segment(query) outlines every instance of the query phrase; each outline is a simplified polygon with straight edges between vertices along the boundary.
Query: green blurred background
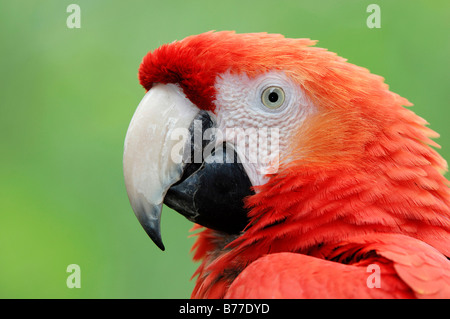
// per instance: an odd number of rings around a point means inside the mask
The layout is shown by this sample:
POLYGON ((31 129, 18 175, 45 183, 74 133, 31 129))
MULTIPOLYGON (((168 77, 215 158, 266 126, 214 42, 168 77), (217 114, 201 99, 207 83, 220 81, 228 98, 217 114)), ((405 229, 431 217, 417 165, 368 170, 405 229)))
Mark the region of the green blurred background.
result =
POLYGON ((190 248, 195 240, 188 237, 191 223, 165 207, 162 222, 162 231, 166 252, 159 251, 141 228, 130 207, 123 182, 122 165, 123 142, 129 122, 135 109, 145 92, 138 84, 137 70, 143 55, 162 44, 210 30, 235 30, 239 32, 260 32, 281 33, 288 37, 306 37, 319 40, 318 46, 324 47, 384 77, 393 91, 408 98, 414 105, 413 110, 431 123, 431 127, 441 134, 442 155, 450 159, 449 98, 449 21, 450 1, 302 1, 298 0, 282 1, 104 1, 82 0, 10 1, 0 0, 1 85, 0 90, 1 105, 0 258, 0 298, 188 298, 194 283, 189 280, 197 266, 191 261, 190 248), (69 289, 66 285, 66 266, 73 263, 81 266, 81 289, 69 289), (381 8, 381 29, 369 29, 366 25, 367 5, 376 2, 381 8), (67 5, 77 3, 81 9, 81 29, 70 29, 66 27, 67 5))

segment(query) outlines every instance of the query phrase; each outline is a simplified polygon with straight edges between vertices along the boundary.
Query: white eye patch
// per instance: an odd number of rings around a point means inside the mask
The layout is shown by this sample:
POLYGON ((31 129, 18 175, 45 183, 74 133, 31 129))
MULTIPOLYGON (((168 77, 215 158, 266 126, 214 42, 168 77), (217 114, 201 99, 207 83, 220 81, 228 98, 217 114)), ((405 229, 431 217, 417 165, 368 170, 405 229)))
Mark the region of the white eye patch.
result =
POLYGON ((227 72, 217 77, 215 86, 217 93, 215 101, 218 129, 222 131, 223 140, 217 142, 227 142, 233 144, 237 152, 243 161, 243 165, 253 185, 260 185, 265 183, 266 179, 265 174, 267 165, 273 165, 273 161, 284 158, 288 158, 290 152, 288 148, 290 137, 294 135, 308 116, 316 111, 316 108, 302 90, 300 86, 294 82, 283 72, 273 71, 251 78, 244 74, 237 75, 227 72), (269 146, 263 145, 261 136, 267 137, 269 146), (273 147, 275 143, 276 153, 268 152, 268 148, 273 147), (241 134, 227 134, 226 131, 241 132, 241 134), (254 162, 255 155, 258 161, 254 162), (278 140, 274 140, 276 135, 278 140))
POLYGON ((311 103, 298 84, 294 83, 284 72, 278 72, 272 71, 251 79, 246 74, 234 75, 228 72, 218 77, 215 85, 217 92, 215 103, 218 111, 236 113, 244 112, 249 115, 255 116, 262 121, 280 120, 286 117, 293 117, 297 118, 302 117, 311 112, 311 103), (277 90, 282 90, 283 94, 283 101, 282 105, 276 105, 277 100, 270 108, 264 100, 270 103, 270 92, 267 94, 271 88, 277 90))

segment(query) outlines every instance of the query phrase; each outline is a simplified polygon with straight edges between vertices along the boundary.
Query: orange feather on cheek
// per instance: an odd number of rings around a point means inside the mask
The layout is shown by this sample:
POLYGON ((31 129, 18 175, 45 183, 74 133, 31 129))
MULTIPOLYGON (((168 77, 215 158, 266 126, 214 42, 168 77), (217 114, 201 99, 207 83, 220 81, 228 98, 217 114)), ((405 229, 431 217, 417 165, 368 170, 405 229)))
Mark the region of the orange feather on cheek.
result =
POLYGON ((330 111, 322 113, 320 112, 309 118, 295 134, 291 139, 290 144, 291 154, 287 155, 291 160, 290 165, 312 164, 312 163, 329 167, 335 163, 337 165, 351 165, 363 157, 364 146, 373 136, 367 124, 363 122, 361 116, 357 112, 343 114, 339 111, 330 111))

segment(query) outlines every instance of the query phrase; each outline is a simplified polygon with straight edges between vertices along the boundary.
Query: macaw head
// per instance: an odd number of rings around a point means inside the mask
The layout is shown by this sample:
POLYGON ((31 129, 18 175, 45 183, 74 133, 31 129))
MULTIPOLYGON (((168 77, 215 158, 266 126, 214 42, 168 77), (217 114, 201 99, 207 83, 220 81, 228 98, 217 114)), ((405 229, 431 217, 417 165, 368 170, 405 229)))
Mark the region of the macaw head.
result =
POLYGON ((436 245, 449 226, 448 214, 449 198, 447 182, 441 174, 447 164, 429 145, 437 145, 429 139, 438 135, 424 126, 426 122, 402 106, 411 105, 407 100, 390 91, 382 78, 322 48, 314 47, 315 41, 307 39, 289 39, 279 35, 260 33, 209 32, 164 45, 145 56, 139 70, 139 82, 147 90, 134 115, 126 135, 124 155, 124 172, 127 191, 133 210, 145 230, 158 247, 164 250, 160 229, 161 210, 164 203, 194 222, 222 234, 232 235, 243 249, 252 245, 264 246, 274 251, 303 249, 350 234, 378 231, 407 233, 436 245))

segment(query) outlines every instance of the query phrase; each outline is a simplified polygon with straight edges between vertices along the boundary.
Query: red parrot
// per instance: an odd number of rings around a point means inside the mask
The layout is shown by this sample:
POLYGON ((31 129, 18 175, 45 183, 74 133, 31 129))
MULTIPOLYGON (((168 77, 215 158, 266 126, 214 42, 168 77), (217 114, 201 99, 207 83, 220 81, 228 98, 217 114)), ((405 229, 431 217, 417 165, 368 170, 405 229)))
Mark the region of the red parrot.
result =
POLYGON ((160 230, 161 210, 164 203, 194 222, 197 238, 193 248, 193 260, 201 262, 194 276, 197 281, 191 298, 450 298, 450 200, 449 183, 443 175, 447 168, 446 161, 430 146, 439 147, 431 138, 439 136, 426 126, 427 122, 405 107, 412 105, 408 100, 390 91, 382 78, 325 49, 314 46, 316 42, 308 39, 290 39, 277 34, 258 33, 246 34, 225 31, 204 33, 163 45, 145 56, 139 69, 139 80, 147 92, 134 114, 125 139, 124 160, 124 176, 130 203, 140 223, 157 246, 164 250, 160 230))

